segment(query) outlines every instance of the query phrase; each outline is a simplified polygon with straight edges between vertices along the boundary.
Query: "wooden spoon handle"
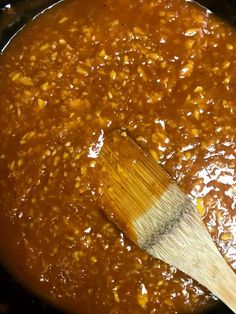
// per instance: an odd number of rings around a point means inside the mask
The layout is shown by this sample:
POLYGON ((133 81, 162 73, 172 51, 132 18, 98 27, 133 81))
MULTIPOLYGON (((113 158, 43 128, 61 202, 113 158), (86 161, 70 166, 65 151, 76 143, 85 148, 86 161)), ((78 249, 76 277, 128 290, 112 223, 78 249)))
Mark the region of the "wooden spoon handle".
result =
POLYGON ((102 181, 104 191, 102 208, 113 208, 112 212, 108 212, 108 217, 118 225, 129 237, 135 243, 150 254, 174 266, 189 275, 210 290, 236 313, 236 275, 218 251, 205 226, 191 201, 188 197, 159 165, 147 154, 124 132, 115 131, 106 139, 106 143, 100 153, 100 166, 106 170, 99 173, 102 181))
POLYGON ((196 212, 195 207, 186 196, 186 202, 185 206, 193 207, 188 210, 188 214, 183 216, 183 217, 179 223, 168 236, 164 235, 162 239, 154 244, 148 251, 151 255, 171 264, 180 270, 189 275, 211 291, 220 299, 232 310, 236 313, 236 275, 219 252, 209 234, 198 213, 196 212))

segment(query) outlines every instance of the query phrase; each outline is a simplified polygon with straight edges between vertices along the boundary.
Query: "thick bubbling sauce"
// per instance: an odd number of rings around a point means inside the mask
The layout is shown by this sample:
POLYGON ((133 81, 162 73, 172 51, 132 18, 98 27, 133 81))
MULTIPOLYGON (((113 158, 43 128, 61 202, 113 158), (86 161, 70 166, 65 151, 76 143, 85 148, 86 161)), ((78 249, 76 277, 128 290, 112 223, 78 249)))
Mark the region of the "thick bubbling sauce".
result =
POLYGON ((149 256, 140 250, 107 220, 100 210, 98 200, 100 191, 96 171, 96 158, 108 132, 116 128, 125 127, 141 146, 150 153, 190 196, 195 203, 220 250, 232 266, 236 268, 235 168, 236 82, 236 31, 199 7, 183 0, 93 0, 88 1, 68 0, 39 17, 18 34, 0 58, 0 231, 0 255, 5 264, 27 285, 56 304, 72 312, 86 314, 123 314, 156 313, 161 314, 188 313, 200 309, 214 300, 213 296, 192 279, 166 264, 149 256))

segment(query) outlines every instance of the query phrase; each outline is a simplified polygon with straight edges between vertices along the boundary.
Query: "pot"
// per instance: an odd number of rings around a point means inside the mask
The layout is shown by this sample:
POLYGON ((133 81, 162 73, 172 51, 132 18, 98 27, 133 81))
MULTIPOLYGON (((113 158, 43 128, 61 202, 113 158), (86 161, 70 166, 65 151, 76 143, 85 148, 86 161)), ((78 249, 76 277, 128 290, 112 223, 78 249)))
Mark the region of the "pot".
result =
MULTIPOLYGON (((0 266, 0 314, 34 313, 59 314, 62 312, 45 303, 32 294, 25 288, 14 278, 7 271, 3 266, 0 266)), ((61 0, 5 0, 0 2, 0 51, 4 49, 8 42, 14 34, 16 34, 19 29, 36 15, 49 6, 61 0)), ((236 1, 226 0, 221 3, 216 0, 199 0, 198 2, 202 5, 210 9, 233 25, 236 25, 236 1)), ((219 302, 214 308, 210 306, 206 309, 205 314, 232 314, 232 312, 219 302)))

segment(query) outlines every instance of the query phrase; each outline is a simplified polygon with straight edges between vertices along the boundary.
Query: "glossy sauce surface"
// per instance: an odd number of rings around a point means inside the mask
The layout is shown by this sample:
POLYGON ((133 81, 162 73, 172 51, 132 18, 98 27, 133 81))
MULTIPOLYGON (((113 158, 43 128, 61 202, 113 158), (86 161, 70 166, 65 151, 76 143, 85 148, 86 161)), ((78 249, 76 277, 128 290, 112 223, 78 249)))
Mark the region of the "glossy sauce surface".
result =
POLYGON ((236 65, 235 50, 236 34, 234 30, 193 4, 180 0, 136 1, 132 0, 78 1, 68 0, 36 19, 17 36, 0 58, 0 138, 1 142, 0 151, 0 255, 11 270, 33 289, 62 307, 77 313, 184 313, 199 309, 212 300, 212 296, 190 278, 181 273, 174 268, 150 257, 136 247, 106 219, 100 210, 98 200, 100 191, 96 171, 96 159, 108 133, 115 128, 125 127, 139 144, 150 153, 193 199, 221 251, 236 269, 235 206, 235 105, 236 65))

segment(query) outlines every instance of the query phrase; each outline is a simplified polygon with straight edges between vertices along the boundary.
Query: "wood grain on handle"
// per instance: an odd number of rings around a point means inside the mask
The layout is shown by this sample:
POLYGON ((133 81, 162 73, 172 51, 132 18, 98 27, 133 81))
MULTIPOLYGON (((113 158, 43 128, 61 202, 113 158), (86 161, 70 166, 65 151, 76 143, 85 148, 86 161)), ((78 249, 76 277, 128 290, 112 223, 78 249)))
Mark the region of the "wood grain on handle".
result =
POLYGON ((192 211, 182 217, 183 218, 168 235, 163 235, 163 237, 160 241, 156 241, 154 245, 147 250, 151 255, 171 264, 180 270, 189 275, 211 291, 228 306, 232 310, 236 313, 236 276, 234 272, 226 262, 219 252, 212 240, 206 228, 198 214, 195 210, 195 207, 192 203, 192 211))

